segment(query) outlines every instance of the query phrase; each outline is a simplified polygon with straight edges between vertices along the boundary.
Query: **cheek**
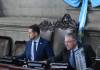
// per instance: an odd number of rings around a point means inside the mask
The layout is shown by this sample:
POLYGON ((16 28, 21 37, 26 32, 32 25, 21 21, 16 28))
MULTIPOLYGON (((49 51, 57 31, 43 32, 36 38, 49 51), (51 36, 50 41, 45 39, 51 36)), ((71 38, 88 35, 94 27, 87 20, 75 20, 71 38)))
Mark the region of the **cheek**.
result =
POLYGON ((69 43, 65 43, 65 46, 69 46, 69 47, 73 44, 69 43))
POLYGON ((70 50, 70 46, 67 42, 65 45, 65 47, 68 49, 66 50, 70 50))
POLYGON ((72 43, 68 43, 67 45, 70 49, 71 47, 72 49, 73 45, 72 43))
POLYGON ((66 44, 69 46, 72 44, 70 43, 66 44))

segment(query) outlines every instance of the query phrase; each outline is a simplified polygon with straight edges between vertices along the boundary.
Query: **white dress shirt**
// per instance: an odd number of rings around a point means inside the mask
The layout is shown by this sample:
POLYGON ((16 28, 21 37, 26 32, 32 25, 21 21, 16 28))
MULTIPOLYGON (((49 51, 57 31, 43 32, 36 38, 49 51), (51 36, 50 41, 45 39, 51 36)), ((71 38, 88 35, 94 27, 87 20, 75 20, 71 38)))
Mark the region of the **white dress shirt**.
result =
POLYGON ((33 51, 34 47, 34 42, 36 42, 36 52, 38 47, 38 46, 40 38, 39 36, 38 38, 32 41, 31 50, 31 60, 34 61, 34 49, 33 51))

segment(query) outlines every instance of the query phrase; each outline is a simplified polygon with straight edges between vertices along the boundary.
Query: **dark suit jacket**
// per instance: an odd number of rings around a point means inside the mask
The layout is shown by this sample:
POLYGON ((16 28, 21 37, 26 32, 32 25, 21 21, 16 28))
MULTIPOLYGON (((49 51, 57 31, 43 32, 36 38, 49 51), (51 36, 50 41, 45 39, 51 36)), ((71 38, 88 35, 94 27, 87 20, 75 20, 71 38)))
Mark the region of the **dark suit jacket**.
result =
MULTIPOLYGON (((69 65, 69 60, 70 51, 68 50, 66 50, 66 47, 59 55, 51 58, 47 60, 49 64, 50 63, 52 62, 61 63, 68 63, 69 65)), ((92 67, 92 57, 95 57, 96 55, 90 45, 83 45, 79 43, 78 44, 79 48, 83 46, 84 48, 85 56, 87 67, 92 67)), ((73 69, 70 65, 69 66, 70 70, 75 70, 77 69, 73 69)))
MULTIPOLYGON (((41 61, 49 58, 53 56, 54 56, 53 50, 51 46, 50 47, 50 43, 46 40, 40 37, 40 38, 37 50, 37 58, 36 56, 35 61, 41 61)), ((18 57, 20 59, 26 58, 26 60, 31 60, 31 50, 32 40, 29 40, 26 45, 26 48, 24 54, 18 57)))

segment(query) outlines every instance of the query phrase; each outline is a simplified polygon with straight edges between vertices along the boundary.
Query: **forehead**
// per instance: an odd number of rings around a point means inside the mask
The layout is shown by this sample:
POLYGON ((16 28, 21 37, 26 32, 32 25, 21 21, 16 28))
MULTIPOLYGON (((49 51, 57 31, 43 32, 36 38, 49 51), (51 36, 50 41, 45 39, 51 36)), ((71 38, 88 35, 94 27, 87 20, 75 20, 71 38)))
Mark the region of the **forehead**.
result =
POLYGON ((73 40, 75 39, 71 36, 65 36, 65 41, 72 40, 73 40))

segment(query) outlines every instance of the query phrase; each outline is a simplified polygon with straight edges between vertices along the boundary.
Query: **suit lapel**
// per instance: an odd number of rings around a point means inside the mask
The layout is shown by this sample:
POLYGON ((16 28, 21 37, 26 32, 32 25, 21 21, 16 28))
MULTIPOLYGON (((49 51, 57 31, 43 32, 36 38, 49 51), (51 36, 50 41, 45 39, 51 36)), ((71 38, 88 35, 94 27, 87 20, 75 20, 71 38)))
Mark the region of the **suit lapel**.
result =
POLYGON ((41 38, 40 38, 37 49, 37 54, 39 52, 43 43, 41 38))

